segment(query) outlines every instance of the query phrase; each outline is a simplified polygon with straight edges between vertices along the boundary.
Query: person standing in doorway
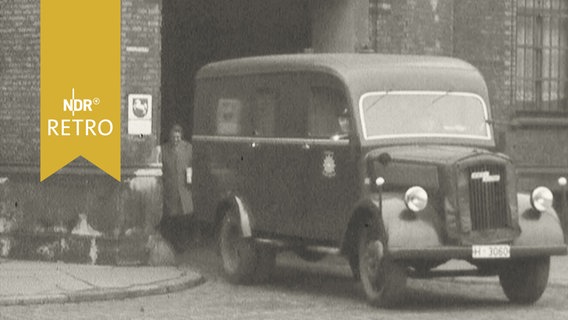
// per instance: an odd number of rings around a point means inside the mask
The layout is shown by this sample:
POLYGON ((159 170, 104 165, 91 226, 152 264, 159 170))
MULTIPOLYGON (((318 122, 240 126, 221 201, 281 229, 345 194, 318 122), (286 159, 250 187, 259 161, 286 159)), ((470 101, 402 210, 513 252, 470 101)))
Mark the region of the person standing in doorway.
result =
POLYGON ((175 123, 170 130, 168 142, 161 146, 161 150, 163 189, 163 215, 160 224, 160 230, 163 236, 172 244, 176 251, 180 252, 183 251, 191 238, 192 228, 193 203, 192 198, 191 187, 192 145, 183 139, 183 128, 179 125, 175 123))

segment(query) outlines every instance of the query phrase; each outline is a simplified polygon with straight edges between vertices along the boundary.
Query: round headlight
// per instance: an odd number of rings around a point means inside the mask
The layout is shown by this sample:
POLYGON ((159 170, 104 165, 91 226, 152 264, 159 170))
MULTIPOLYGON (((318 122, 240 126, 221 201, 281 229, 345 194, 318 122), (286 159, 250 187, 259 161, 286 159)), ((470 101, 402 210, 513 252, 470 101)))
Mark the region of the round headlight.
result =
POLYGON ((543 212, 551 208, 553 203, 553 195, 550 189, 541 186, 534 189, 531 194, 531 204, 533 208, 540 212, 543 212))
POLYGON ((418 212, 422 210, 427 206, 428 200, 428 195, 426 191, 421 187, 417 186, 412 186, 414 187, 409 188, 406 193, 404 199, 406 205, 410 210, 414 212, 418 212))

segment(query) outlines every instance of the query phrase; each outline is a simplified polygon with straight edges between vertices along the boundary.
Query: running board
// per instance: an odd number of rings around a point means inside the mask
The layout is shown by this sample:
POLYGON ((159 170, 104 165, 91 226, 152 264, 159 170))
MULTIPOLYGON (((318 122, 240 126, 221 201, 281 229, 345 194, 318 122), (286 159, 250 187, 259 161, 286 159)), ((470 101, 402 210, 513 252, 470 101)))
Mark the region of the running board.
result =
POLYGON ((259 238, 254 238, 254 241, 259 244, 278 248, 283 249, 289 249, 302 248, 308 251, 315 252, 332 255, 337 255, 341 254, 341 250, 335 247, 321 246, 305 246, 292 242, 288 242, 280 240, 273 239, 259 238))

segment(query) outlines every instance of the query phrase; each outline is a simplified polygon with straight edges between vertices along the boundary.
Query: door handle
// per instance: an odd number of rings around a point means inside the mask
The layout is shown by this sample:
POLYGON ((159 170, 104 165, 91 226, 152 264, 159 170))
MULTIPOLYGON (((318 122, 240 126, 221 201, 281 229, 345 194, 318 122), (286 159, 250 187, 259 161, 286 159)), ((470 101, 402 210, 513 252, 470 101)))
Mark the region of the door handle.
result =
POLYGON ((254 142, 251 143, 251 148, 257 148, 258 147, 258 143, 254 142))
POLYGON ((302 145, 302 149, 305 150, 310 150, 311 148, 311 146, 307 143, 305 143, 302 145))

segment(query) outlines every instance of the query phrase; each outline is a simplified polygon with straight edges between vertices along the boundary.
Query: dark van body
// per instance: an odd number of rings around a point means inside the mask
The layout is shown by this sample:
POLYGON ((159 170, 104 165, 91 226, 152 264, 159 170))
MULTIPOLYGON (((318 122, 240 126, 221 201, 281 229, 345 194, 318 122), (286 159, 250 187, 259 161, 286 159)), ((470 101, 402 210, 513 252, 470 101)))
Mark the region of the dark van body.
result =
POLYGON ((194 122, 194 201, 197 218, 218 227, 220 248, 225 270, 229 279, 239 282, 266 277, 274 263, 275 254, 282 250, 293 250, 306 259, 316 260, 326 253, 342 253, 349 261, 355 277, 361 280, 369 301, 378 305, 390 305, 400 301, 407 276, 436 275, 430 270, 450 259, 463 259, 471 262, 483 274, 498 274, 507 297, 516 302, 534 302, 544 291, 551 255, 567 253, 558 217, 551 206, 552 197, 548 188, 536 188, 532 195, 517 193, 515 168, 507 156, 497 152, 485 82, 477 70, 463 61, 440 57, 340 54, 317 54, 256 57, 213 63, 202 68, 197 76, 194 122))

